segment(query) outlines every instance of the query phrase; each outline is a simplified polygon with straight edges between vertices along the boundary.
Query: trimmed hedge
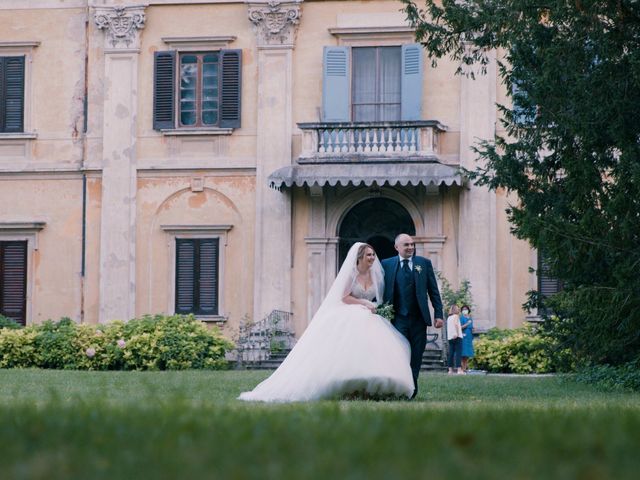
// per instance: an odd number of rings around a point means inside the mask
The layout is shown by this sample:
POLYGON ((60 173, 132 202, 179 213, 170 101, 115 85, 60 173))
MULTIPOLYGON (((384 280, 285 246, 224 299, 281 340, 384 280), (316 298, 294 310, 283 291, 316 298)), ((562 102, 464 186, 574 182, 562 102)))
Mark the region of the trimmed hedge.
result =
POLYGON ((552 338, 544 335, 531 325, 527 325, 517 329, 502 329, 494 328, 474 341, 475 356, 469 360, 471 367, 494 373, 517 373, 521 374, 534 373, 548 373, 560 371, 567 371, 573 368, 570 350, 560 349, 552 338))
POLYGON ((580 383, 591 384, 604 391, 640 391, 640 358, 630 362, 619 366, 601 365, 592 365, 579 369, 575 379, 580 383))
POLYGON ((193 316, 175 315, 171 316, 155 315, 131 320, 127 322, 117 321, 107 324, 96 325, 77 324, 66 317, 55 323, 50 320, 41 324, 18 329, 10 328, 0 328, 0 368, 34 368, 100 370, 172 370, 195 369, 220 369, 226 367, 225 352, 233 347, 232 343, 224 338, 217 327, 209 328, 193 316))
POLYGON ((11 329, 18 329, 23 327, 18 323, 12 319, 9 318, 2 315, 0 315, 0 329, 6 328, 11 329))

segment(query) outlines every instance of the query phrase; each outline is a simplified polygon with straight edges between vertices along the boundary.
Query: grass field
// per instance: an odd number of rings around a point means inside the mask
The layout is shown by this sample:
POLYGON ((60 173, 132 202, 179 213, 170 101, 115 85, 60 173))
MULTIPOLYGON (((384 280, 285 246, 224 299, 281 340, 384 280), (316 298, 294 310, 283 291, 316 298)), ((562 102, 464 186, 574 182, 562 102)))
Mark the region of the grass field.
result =
POLYGON ((420 396, 412 402, 335 401, 281 405, 248 404, 234 399, 241 391, 249 389, 269 373, 261 372, 101 372, 0 370, 0 479, 112 479, 116 478, 183 479, 212 478, 228 479, 379 479, 447 479, 613 479, 638 478, 640 463, 640 396, 636 394, 604 393, 559 377, 518 377, 422 375, 420 396))

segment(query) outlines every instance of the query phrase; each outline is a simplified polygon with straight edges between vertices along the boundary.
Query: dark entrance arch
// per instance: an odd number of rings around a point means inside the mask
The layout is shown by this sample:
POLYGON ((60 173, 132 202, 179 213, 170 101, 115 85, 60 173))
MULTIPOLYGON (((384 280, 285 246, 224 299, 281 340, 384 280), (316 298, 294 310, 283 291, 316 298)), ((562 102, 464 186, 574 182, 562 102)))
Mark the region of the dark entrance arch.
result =
POLYGON ((396 236, 400 233, 407 233, 415 236, 415 227, 410 215, 402 205, 394 200, 383 198, 371 198, 359 203, 350 209, 344 217, 340 225, 338 233, 339 239, 339 266, 341 266, 351 246, 356 242, 366 242, 373 246, 377 256, 381 259, 392 257, 396 254, 393 243, 396 236))

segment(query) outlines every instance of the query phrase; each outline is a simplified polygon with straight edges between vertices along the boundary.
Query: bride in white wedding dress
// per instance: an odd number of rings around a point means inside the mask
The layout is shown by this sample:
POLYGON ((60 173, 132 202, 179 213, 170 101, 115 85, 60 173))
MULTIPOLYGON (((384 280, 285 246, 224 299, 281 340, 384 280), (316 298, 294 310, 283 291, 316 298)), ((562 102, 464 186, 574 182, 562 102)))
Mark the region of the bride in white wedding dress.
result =
POLYGON ((389 321, 374 313, 376 305, 374 300, 381 301, 384 288, 384 273, 372 247, 363 243, 356 243, 351 248, 329 292, 304 333, 285 360, 275 372, 251 391, 242 393, 238 399, 249 401, 285 402, 340 398, 352 394, 374 397, 399 396, 410 398, 415 387, 410 366, 410 346, 406 339, 389 321))

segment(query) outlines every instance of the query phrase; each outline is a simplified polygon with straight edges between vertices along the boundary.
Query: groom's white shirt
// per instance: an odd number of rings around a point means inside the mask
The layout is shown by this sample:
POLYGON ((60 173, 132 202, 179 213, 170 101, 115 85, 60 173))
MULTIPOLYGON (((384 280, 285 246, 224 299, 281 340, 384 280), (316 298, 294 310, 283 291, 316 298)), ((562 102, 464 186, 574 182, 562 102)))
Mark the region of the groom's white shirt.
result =
MULTIPOLYGON (((412 258, 409 258, 408 261, 408 265, 410 270, 412 271, 413 269, 413 263, 412 258)), ((402 268, 402 261, 406 259, 399 255, 398 256, 400 263, 400 268, 402 268)))

